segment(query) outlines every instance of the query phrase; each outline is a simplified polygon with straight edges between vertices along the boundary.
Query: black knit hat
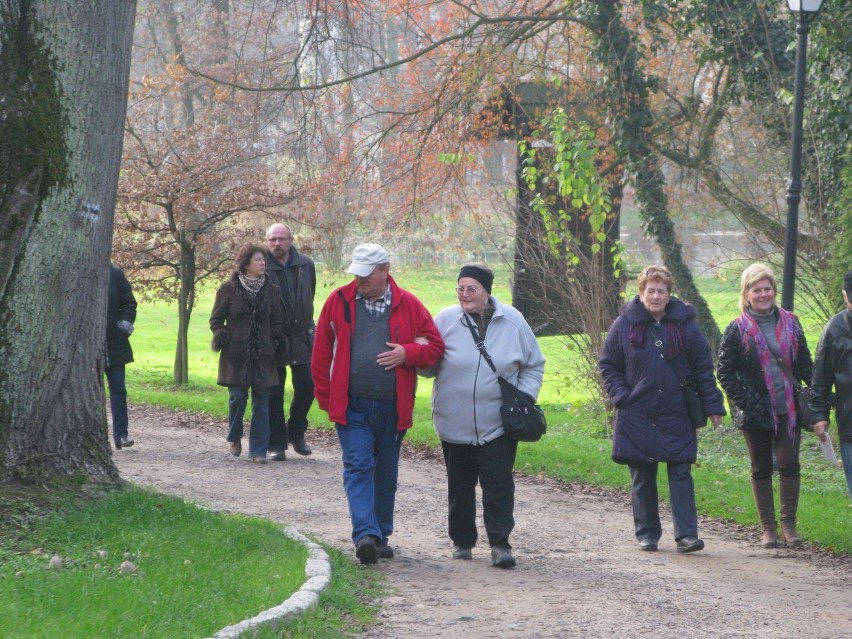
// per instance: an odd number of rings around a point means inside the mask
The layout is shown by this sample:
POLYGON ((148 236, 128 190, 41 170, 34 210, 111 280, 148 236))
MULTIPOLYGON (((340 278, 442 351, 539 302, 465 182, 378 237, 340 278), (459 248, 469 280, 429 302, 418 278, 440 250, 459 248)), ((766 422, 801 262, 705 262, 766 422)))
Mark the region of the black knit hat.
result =
POLYGON ((848 297, 852 300, 852 271, 848 271, 846 275, 844 281, 844 289, 846 292, 848 297))
POLYGON ((486 291, 491 295, 494 276, 490 271, 475 265, 468 264, 461 267, 457 281, 464 277, 468 277, 474 279, 481 284, 486 291))

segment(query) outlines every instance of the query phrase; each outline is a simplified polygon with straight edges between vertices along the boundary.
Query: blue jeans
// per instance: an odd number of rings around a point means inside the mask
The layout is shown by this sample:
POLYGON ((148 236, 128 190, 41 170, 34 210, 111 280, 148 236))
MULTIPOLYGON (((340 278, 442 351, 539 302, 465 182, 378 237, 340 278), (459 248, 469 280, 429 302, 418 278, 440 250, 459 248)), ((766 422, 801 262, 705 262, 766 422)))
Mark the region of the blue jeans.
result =
POLYGON ((110 393, 110 403, 112 419, 112 432, 114 441, 117 442, 121 439, 128 437, 128 421, 127 392, 125 382, 125 366, 121 365, 106 369, 105 372, 110 393))
POLYGON ((335 424, 343 455, 343 483, 348 502, 352 527, 352 541, 356 542, 369 534, 384 544, 393 531, 393 518, 398 476, 398 462, 401 445, 406 431, 398 431, 396 400, 378 400, 350 397, 347 412, 347 425, 335 424))
MULTIPOLYGON (((633 510, 636 538, 640 540, 646 539, 657 543, 662 534, 658 508, 657 474, 658 463, 650 463, 630 462, 631 486, 631 499, 633 510)), ((675 540, 689 536, 697 537, 697 511, 690 463, 667 463, 670 498, 675 540)))
POLYGON ((852 500, 852 441, 840 440, 840 451, 845 473, 845 477, 850 498, 852 500))
MULTIPOLYGON (((251 393, 252 409, 249 439, 249 457, 266 457, 269 439, 268 388, 259 393, 252 389, 251 393)), ((229 394, 229 429, 226 439, 230 442, 238 441, 242 438, 244 427, 243 420, 248 400, 249 388, 239 386, 228 386, 229 394)))

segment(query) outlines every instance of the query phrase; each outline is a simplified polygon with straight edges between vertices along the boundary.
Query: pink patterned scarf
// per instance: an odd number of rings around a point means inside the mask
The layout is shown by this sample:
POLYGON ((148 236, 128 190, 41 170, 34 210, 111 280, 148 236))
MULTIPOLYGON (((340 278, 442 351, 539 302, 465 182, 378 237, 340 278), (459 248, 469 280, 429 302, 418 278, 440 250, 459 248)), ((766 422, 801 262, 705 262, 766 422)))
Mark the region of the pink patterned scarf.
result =
MULTIPOLYGON (((798 342, 795 316, 781 307, 776 307, 777 319, 775 330, 775 335, 782 361, 784 396, 787 409, 787 417, 788 433, 791 441, 795 439, 796 417, 794 390, 795 380, 790 379, 786 373, 793 370, 793 362, 798 351, 798 342)), ((778 427, 778 415, 770 362, 773 355, 759 326, 753 317, 746 310, 736 320, 746 353, 752 343, 756 345, 758 358, 770 399, 776 434, 778 427)))

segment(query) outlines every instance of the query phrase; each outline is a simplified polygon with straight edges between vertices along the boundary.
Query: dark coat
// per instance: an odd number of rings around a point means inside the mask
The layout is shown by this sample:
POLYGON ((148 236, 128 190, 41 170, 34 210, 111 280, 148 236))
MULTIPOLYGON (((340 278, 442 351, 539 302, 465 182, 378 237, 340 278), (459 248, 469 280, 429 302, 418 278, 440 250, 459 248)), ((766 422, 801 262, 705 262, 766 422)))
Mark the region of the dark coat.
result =
MULTIPOLYGON (((751 338, 747 338, 749 343, 745 343, 736 319, 725 328, 720 346, 718 357, 718 375, 719 381, 730 403, 734 405, 741 411, 735 421, 736 425, 743 430, 775 430, 775 420, 772 414, 771 401, 759 359, 757 346, 751 338)), ((797 381, 809 384, 812 376, 813 364, 802 328, 797 318, 795 319, 798 347, 797 352, 792 353, 793 373, 797 381)))
POLYGON ((274 277, 282 297, 285 313, 285 331, 290 339, 290 348, 287 358, 276 362, 280 365, 297 365, 310 363, 315 331, 314 314, 314 301, 316 286, 316 274, 314 262, 309 257, 298 252, 296 248, 291 246, 286 267, 269 254, 267 258, 267 275, 274 277))
POLYGON ((828 421, 830 407, 829 400, 832 388, 836 390, 835 416, 839 437, 846 442, 852 442, 852 310, 846 309, 830 320, 824 330, 816 351, 814 365, 812 385, 814 395, 810 403, 812 421, 828 421))
POLYGON ((105 369, 121 366, 134 361, 133 354, 129 339, 129 335, 118 327, 118 322, 124 320, 131 324, 135 322, 137 311, 137 303, 130 284, 123 272, 119 267, 111 265, 109 285, 107 313, 105 369))
POLYGON ((671 298, 658 330, 669 343, 676 341, 669 338, 676 331, 682 335, 685 352, 662 355, 655 343, 655 321, 637 296, 623 307, 622 314, 616 319, 608 332, 599 360, 599 367, 607 393, 616 410, 612 457, 617 463, 642 462, 693 463, 697 455, 697 436, 688 416, 681 382, 688 374, 698 377, 706 415, 725 415, 722 395, 716 386, 710 348, 695 321, 695 309, 675 298, 671 298), (638 347, 630 343, 631 327, 644 332, 644 339, 638 347))
POLYGON ((276 385, 278 380, 276 358, 287 351, 287 341, 283 324, 284 313, 279 293, 273 279, 268 278, 256 296, 252 296, 243 288, 236 271, 217 291, 209 323, 214 335, 214 348, 220 348, 217 383, 224 386, 252 386, 259 390, 276 385))

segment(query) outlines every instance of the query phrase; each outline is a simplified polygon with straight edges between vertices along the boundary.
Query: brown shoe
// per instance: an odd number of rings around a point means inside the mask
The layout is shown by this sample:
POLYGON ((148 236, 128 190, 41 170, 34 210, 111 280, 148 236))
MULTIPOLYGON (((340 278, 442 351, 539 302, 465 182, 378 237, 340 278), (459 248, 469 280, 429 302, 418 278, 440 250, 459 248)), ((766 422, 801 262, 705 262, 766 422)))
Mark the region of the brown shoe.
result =
POLYGON ((242 449, 241 440, 237 440, 230 443, 229 448, 230 452, 233 456, 238 457, 241 455, 242 449))
POLYGON ((250 458, 251 462, 261 464, 267 464, 267 460, 266 456, 254 456, 250 458))

